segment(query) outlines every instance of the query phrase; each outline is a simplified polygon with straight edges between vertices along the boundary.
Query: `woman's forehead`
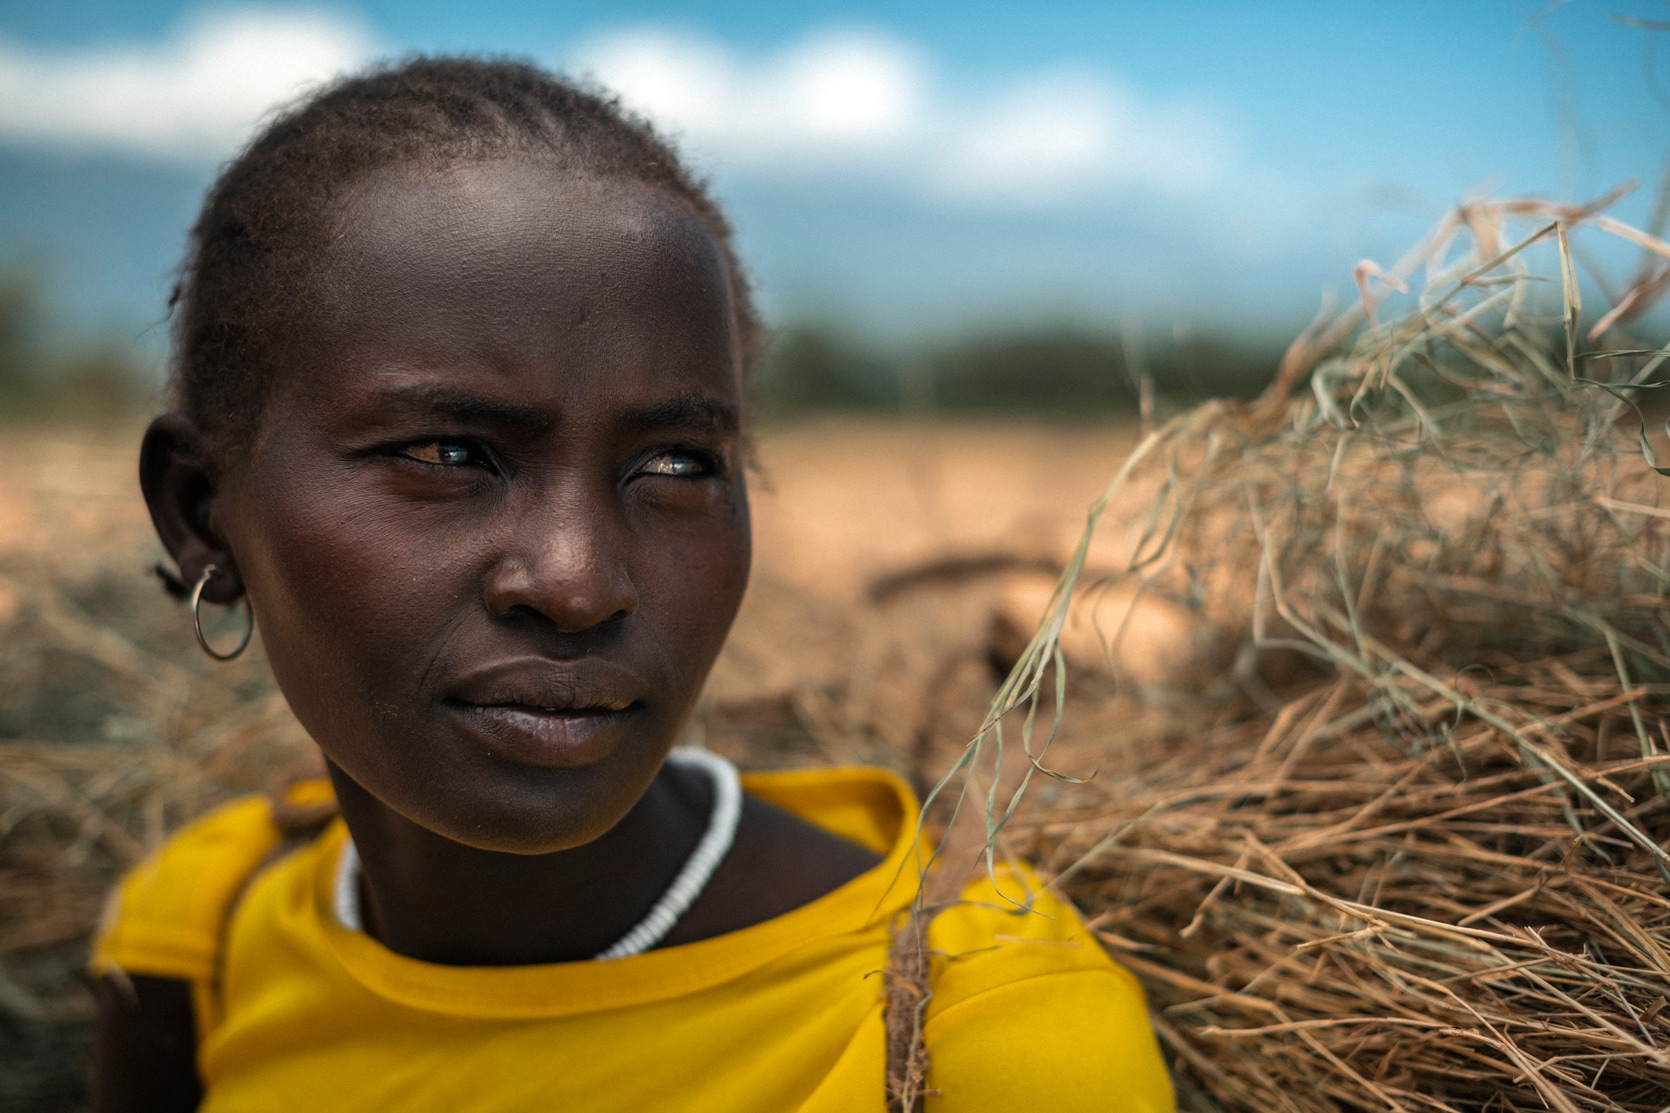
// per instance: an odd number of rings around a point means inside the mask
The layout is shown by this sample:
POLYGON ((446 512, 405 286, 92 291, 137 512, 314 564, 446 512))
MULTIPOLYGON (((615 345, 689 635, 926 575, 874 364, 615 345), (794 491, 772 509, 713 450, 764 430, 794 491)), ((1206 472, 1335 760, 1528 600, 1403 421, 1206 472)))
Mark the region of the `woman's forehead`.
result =
POLYGON ((330 264, 353 269, 383 261, 402 267, 455 267, 472 256, 542 258, 546 266, 561 267, 572 257, 606 253, 624 260, 655 254, 678 256, 687 267, 706 272, 715 282, 725 282, 724 254, 711 231, 685 200, 644 182, 577 173, 544 158, 514 156, 425 167, 402 165, 381 169, 356 181, 345 191, 329 246, 330 264))
POLYGON ((633 324, 691 332, 734 331, 733 310, 723 252, 700 218, 682 201, 641 183, 577 176, 542 161, 516 157, 419 170, 401 166, 358 183, 340 211, 339 225, 318 275, 324 323, 375 336, 389 329, 427 335, 446 327, 507 335, 517 329, 607 327, 629 334, 633 324))
POLYGON ((647 186, 574 177, 528 160, 498 160, 424 172, 400 170, 360 183, 341 211, 341 222, 319 277, 319 310, 297 339, 291 385, 317 398, 346 398, 389 376, 461 383, 495 397, 542 397, 549 406, 567 408, 561 399, 583 386, 594 402, 606 382, 610 397, 652 399, 694 389, 722 398, 740 398, 738 344, 723 255, 706 227, 688 207, 647 186))

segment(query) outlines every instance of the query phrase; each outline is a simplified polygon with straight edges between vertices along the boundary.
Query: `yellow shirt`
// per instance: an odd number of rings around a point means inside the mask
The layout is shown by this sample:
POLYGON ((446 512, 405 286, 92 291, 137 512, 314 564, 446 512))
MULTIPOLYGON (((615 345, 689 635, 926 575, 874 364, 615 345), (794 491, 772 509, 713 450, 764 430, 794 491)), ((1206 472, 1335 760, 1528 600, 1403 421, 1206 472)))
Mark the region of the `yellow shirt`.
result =
MULTIPOLYGON (((888 963, 888 927, 913 893, 912 843, 918 807, 906 785, 884 770, 846 769, 746 775, 744 790, 888 857, 882 864, 801 909, 731 934, 616 960, 513 967, 452 967, 408 959, 335 921, 331 886, 346 832, 339 819, 314 842, 263 866, 279 839, 264 799, 237 800, 185 829, 123 880, 95 947, 93 968, 184 979, 193 985, 206 1111, 599 1111, 713 1111, 717 1113, 883 1113, 885 1057, 881 971, 888 963)), ((1167 1111, 1173 1100, 1137 982, 1107 956, 1071 909, 1046 893, 1034 893, 1032 914, 1018 911, 982 878, 931 925, 931 998, 925 1020, 931 1111, 1167 1111)), ((1031 877, 999 874, 1007 895, 1021 896, 1031 877)))

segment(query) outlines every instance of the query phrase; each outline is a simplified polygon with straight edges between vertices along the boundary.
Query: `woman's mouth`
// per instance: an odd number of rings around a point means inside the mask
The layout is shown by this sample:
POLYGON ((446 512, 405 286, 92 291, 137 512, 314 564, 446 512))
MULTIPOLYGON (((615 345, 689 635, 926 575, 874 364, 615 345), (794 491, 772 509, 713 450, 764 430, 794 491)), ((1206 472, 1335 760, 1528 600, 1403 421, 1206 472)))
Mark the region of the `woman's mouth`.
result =
POLYGON ((608 756, 626 736, 632 717, 642 706, 619 700, 604 705, 552 707, 517 703, 480 704, 450 700, 447 704, 465 728, 490 750, 518 764, 549 768, 570 768, 590 765, 608 756))
POLYGON ((501 660, 472 671, 452 684, 443 704, 471 737, 492 752, 515 763, 544 768, 570 768, 590 765, 608 756, 627 737, 635 720, 647 711, 640 697, 647 687, 634 673, 605 659, 593 657, 579 663, 557 662, 538 657, 501 660))

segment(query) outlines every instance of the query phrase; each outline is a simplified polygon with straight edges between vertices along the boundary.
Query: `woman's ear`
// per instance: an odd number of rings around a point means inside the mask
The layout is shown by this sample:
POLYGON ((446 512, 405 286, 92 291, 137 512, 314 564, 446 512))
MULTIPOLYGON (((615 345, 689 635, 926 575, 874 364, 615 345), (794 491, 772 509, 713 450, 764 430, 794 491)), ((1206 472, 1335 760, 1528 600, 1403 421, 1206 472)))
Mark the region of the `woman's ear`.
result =
POLYGON ((181 580, 189 588, 212 563, 218 570, 204 587, 203 598, 223 606, 235 602, 245 591, 233 556, 226 542, 213 528, 213 506, 219 490, 204 447, 206 440, 191 420, 178 413, 165 413, 152 420, 143 438, 139 458, 140 485, 157 534, 179 568, 181 580))

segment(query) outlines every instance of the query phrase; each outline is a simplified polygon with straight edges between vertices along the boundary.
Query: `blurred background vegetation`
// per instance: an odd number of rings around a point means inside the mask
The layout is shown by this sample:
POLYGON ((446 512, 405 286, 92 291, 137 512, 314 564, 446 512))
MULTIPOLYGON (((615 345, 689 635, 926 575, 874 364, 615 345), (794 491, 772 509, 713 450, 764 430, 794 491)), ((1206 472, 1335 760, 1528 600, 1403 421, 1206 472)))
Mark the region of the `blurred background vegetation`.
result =
POLYGON ((39 273, 27 264, 15 261, 0 265, 0 416, 10 421, 91 422, 118 420, 148 410, 160 397, 160 377, 153 359, 147 359, 141 345, 131 338, 66 333, 57 326, 52 308, 46 304, 39 273))
POLYGON ((1186 403, 1211 396, 1251 397, 1269 381, 1282 352, 1281 342, 1228 335, 1199 335, 1180 329, 1151 337, 1136 323, 1115 329, 1068 320, 974 329, 907 342, 879 343, 838 324, 804 319, 783 327, 755 388, 759 412, 766 420, 784 420, 822 412, 974 415, 1096 419, 1139 412, 1145 390, 1163 400, 1186 403))
MULTIPOLYGON (((1253 397, 1269 380, 1284 348, 1280 339, 1193 332, 1181 326, 1158 332, 1133 322, 1117 327, 1071 319, 979 326, 909 338, 870 336, 865 329, 836 320, 807 317, 779 326, 772 351, 753 386, 757 418, 773 425, 827 414, 922 417, 939 415, 1097 421, 1139 414, 1145 393, 1158 406, 1189 404, 1211 396, 1253 397)), ((162 357, 155 350, 161 326, 142 336, 94 335, 64 330, 35 267, 17 260, 0 265, 0 418, 14 422, 94 422, 132 419, 163 403, 162 357)))

